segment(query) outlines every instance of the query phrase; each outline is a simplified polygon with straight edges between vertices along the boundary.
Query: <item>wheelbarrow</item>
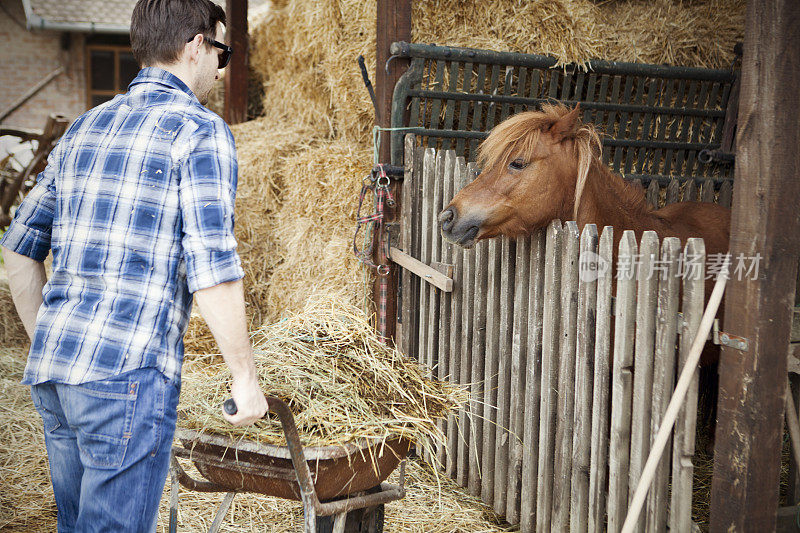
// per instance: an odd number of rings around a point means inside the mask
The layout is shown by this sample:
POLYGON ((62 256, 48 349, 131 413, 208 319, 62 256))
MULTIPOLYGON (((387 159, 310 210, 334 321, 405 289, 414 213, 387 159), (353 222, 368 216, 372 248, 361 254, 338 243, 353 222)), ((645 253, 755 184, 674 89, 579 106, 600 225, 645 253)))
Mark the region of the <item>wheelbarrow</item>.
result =
MULTIPOLYGON (((278 415, 288 446, 266 445, 247 440, 211 435, 192 430, 176 429, 176 436, 181 445, 173 446, 170 468, 171 486, 169 532, 176 533, 179 484, 190 490, 202 492, 226 492, 208 532, 218 531, 236 493, 254 492, 303 502, 304 533, 382 533, 384 504, 404 497, 405 458, 412 443, 404 438, 365 440, 341 446, 302 447, 292 412, 284 402, 274 397, 267 397, 269 412, 278 415), (178 457, 191 460, 205 480, 194 479, 179 465, 178 457), (394 485, 384 481, 400 464, 400 484, 394 485)), ((229 399, 225 405, 226 411, 234 415, 237 406, 229 399)))

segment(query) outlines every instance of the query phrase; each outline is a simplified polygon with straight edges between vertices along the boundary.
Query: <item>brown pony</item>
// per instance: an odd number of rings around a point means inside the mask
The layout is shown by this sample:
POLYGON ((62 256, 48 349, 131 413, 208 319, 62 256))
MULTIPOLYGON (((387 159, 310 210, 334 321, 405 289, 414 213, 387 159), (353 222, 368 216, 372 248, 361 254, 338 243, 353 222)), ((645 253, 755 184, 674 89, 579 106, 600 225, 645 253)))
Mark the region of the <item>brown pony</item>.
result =
MULTIPOLYGON (((642 188, 626 181, 606 167, 600 159, 601 142, 593 125, 581 123, 579 106, 571 110, 561 105, 544 105, 542 111, 525 112, 512 116, 494 128, 479 149, 478 162, 483 171, 475 180, 460 191, 438 217, 444 239, 468 249, 477 241, 502 235, 513 237, 531 234, 556 219, 576 221, 581 231, 586 224, 594 224, 600 229, 608 225, 614 227, 614 251, 615 255, 624 230, 634 230, 638 242, 646 230, 654 230, 660 239, 677 236, 684 244, 689 237, 703 237, 707 254, 728 253, 730 210, 714 203, 688 202, 674 203, 658 210, 649 208, 642 188)), ((719 347, 708 345, 702 354, 701 365, 715 364, 719 357, 719 347)), ((706 301, 710 295, 714 280, 706 282, 706 301)))
POLYGON ((468 248, 480 240, 501 235, 512 237, 530 234, 556 219, 576 221, 581 230, 585 224, 594 224, 600 229, 607 225, 614 226, 614 250, 618 249, 623 230, 634 230, 638 241, 645 230, 654 230, 660 238, 679 237, 683 243, 690 237, 703 237, 707 254, 728 252, 730 209, 712 203, 692 202, 675 203, 656 210, 649 207, 642 188, 627 182, 604 165, 600 159, 601 143, 594 126, 581 123, 579 106, 571 110, 561 105, 544 105, 542 111, 523 112, 509 118, 494 128, 479 149, 478 162, 483 171, 475 180, 461 190, 438 217, 445 240, 468 248))

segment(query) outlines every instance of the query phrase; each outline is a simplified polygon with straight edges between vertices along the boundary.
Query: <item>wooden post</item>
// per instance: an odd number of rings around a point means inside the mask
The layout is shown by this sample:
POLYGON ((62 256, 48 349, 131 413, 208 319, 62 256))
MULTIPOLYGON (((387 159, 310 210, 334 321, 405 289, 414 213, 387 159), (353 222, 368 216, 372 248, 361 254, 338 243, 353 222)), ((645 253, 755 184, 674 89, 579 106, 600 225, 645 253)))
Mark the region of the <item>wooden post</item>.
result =
MULTIPOLYGON (((388 74, 385 67, 390 55, 390 46, 393 41, 411 41, 411 0, 377 0, 376 30, 376 66, 375 87, 377 108, 376 125, 386 128, 391 127, 391 103, 395 84, 408 67, 409 63, 408 59, 396 59, 390 63, 388 74)), ((397 289, 398 268, 392 267, 388 278, 389 290, 385 304, 386 322, 385 336, 393 339, 396 329, 397 289)), ((390 137, 388 132, 382 132, 379 156, 379 163, 390 163, 390 137)), ((386 209, 385 223, 390 224, 394 222, 400 206, 386 209)), ((373 298, 377 305, 379 301, 379 280, 376 278, 373 288, 373 298)), ((394 180, 392 189, 395 199, 400 199, 401 184, 394 180)), ((383 235, 376 235, 376 239, 380 239, 383 235)))
POLYGON ((750 0, 747 10, 738 127, 731 233, 732 273, 726 300, 724 332, 748 339, 744 350, 723 346, 720 365, 720 385, 710 531, 772 531, 776 526, 788 346, 795 289, 800 227, 796 204, 800 196, 800 127, 800 93, 800 13, 794 0, 750 0), (736 269, 738 253, 749 259, 760 253, 757 276, 739 276, 736 269))
POLYGON ((226 0, 226 8, 227 24, 226 28, 227 42, 233 48, 234 52, 226 69, 224 81, 225 88, 224 109, 224 119, 229 124, 235 124, 247 121, 249 46, 247 16, 247 0, 226 0))

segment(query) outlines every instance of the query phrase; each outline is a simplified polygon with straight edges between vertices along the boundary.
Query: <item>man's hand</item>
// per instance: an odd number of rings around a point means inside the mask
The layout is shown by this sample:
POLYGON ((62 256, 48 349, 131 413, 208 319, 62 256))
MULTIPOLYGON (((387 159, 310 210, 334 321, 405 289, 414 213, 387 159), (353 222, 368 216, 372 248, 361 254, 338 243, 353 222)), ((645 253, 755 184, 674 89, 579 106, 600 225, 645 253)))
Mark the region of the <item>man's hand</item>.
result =
POLYGON ((233 380, 231 390, 232 396, 238 407, 237 415, 222 414, 228 422, 238 426, 250 424, 264 416, 267 409, 266 399, 258 384, 257 373, 247 329, 242 281, 238 280, 195 291, 194 296, 200 310, 219 346, 223 357, 231 371, 233 380))
POLYGON ((223 417, 230 423, 235 426, 243 426, 251 424, 260 419, 264 416, 268 408, 266 399, 258 384, 257 379, 248 379, 240 380, 234 379, 231 388, 231 395, 238 409, 235 415, 229 415, 223 409, 223 417))

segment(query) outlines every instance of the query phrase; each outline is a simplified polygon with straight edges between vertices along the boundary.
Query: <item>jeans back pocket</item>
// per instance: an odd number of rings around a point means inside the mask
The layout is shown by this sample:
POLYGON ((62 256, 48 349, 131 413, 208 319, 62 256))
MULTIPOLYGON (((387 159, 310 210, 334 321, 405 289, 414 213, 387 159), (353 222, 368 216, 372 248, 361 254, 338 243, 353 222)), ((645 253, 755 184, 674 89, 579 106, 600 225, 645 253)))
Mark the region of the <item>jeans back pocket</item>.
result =
POLYGON ((117 468, 122 465, 130 438, 132 425, 138 394, 139 382, 127 379, 124 375, 106 380, 94 381, 69 387, 68 393, 62 399, 69 403, 68 409, 70 426, 75 429, 82 459, 85 463, 98 468, 117 468))

